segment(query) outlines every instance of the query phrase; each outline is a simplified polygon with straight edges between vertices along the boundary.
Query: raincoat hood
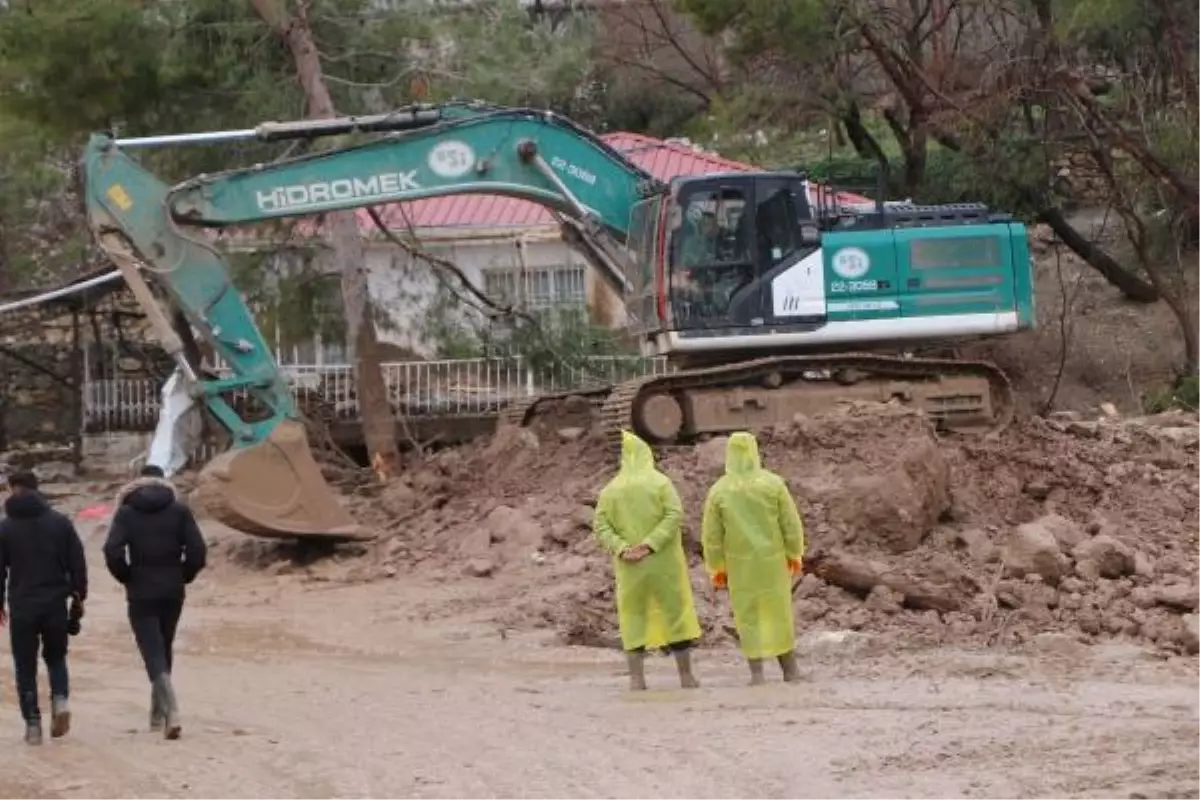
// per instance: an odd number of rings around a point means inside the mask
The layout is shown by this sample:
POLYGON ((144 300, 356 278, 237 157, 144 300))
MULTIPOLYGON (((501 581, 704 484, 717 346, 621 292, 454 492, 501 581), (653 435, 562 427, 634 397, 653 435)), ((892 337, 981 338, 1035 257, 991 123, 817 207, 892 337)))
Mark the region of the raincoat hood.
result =
POLYGON ((730 436, 727 446, 725 470, 727 475, 746 475, 761 469, 761 461, 756 438, 748 432, 736 432, 730 436))
POLYGON ((655 469, 654 455, 649 445, 636 435, 628 431, 622 431, 622 440, 620 472, 625 474, 640 472, 651 471, 655 469))

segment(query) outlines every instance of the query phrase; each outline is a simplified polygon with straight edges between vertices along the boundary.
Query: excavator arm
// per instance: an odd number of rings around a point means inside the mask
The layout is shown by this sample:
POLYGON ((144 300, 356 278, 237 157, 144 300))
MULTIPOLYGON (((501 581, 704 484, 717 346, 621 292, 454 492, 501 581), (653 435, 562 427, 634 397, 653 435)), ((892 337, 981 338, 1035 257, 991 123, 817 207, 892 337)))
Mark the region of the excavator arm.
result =
POLYGON ((551 113, 474 104, 413 108, 380 117, 262 125, 251 133, 258 139, 314 138, 365 130, 389 134, 368 143, 191 179, 171 188, 128 156, 118 140, 101 134, 90 138, 84 159, 85 199, 89 224, 98 243, 119 267, 164 345, 190 383, 192 393, 230 433, 234 446, 204 469, 222 502, 217 514, 234 527, 261 535, 354 537, 356 530, 325 484, 308 447, 291 390, 237 288, 211 230, 265 221, 453 194, 484 193, 522 198, 551 208, 613 285, 624 290, 623 243, 634 204, 667 188, 587 131, 551 113), (229 378, 206 379, 188 356, 158 297, 163 297, 231 369, 229 378), (235 390, 247 391, 267 413, 250 420, 226 399, 235 390))

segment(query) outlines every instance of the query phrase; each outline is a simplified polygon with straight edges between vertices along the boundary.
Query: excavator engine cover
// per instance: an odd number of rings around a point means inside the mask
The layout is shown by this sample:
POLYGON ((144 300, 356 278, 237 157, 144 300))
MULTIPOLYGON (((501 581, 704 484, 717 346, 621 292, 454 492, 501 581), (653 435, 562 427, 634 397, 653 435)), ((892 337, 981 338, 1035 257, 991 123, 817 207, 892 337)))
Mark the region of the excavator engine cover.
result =
POLYGON ((262 442, 222 453, 207 464, 201 473, 199 491, 209 512, 226 525, 253 535, 276 538, 312 538, 365 540, 373 538, 370 532, 360 527, 339 503, 324 479, 312 455, 302 423, 286 419, 262 442))

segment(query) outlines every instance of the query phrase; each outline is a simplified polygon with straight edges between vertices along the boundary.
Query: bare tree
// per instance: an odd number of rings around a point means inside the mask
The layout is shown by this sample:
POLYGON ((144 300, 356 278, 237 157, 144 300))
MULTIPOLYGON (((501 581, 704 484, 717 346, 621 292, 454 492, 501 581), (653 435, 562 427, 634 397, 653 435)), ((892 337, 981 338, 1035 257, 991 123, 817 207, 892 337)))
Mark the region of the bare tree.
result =
MULTIPOLYGON (((323 220, 330 234, 334 261, 339 273, 346 316, 348 342, 353 347, 356 383, 365 441, 372 467, 380 480, 389 480, 399 472, 399 454, 395 438, 395 416, 390 404, 379 361, 377 336, 372 313, 364 248, 355 213, 351 211, 328 213, 323 220)), ((336 110, 324 79, 320 55, 314 40, 308 17, 309 0, 295 0, 293 11, 289 11, 284 0, 250 0, 256 11, 288 47, 294 61, 298 77, 307 98, 309 117, 330 118, 336 116, 336 110)))

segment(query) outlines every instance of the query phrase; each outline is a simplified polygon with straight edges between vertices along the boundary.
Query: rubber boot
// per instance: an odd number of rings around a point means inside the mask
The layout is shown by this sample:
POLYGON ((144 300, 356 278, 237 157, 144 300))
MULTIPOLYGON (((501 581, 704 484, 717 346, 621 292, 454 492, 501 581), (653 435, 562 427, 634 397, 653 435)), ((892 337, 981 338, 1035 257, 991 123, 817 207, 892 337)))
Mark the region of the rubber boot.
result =
POLYGON ((171 740, 178 739, 181 733, 177 701, 169 673, 164 673, 155 680, 155 687, 158 693, 160 706, 164 714, 164 737, 171 740))
POLYGON ((685 689, 690 689, 699 688, 699 684, 692 671, 691 649, 677 650, 674 654, 681 687, 685 689))
POLYGON ((645 677, 645 653, 641 652, 627 652, 627 658, 630 680, 630 691, 643 691, 647 689, 645 677))
POLYGON ((800 680, 800 674, 795 652, 791 651, 778 657, 778 662, 781 668, 784 682, 796 682, 800 680))
POLYGON ((751 674, 750 686, 754 686, 765 684, 764 669, 764 664, 762 659, 751 659, 748 661, 751 674))
POLYGON ((41 745, 43 742, 43 733, 41 724, 40 721, 27 721, 24 738, 24 742, 29 745, 41 745))
POLYGON ((68 703, 68 698, 64 696, 51 696, 51 719, 50 734, 52 738, 60 738, 68 733, 70 728, 71 716, 68 703))
POLYGON ((152 685, 151 696, 151 703, 149 727, 152 732, 157 731, 162 731, 165 725, 166 714, 163 709, 158 691, 152 685))

